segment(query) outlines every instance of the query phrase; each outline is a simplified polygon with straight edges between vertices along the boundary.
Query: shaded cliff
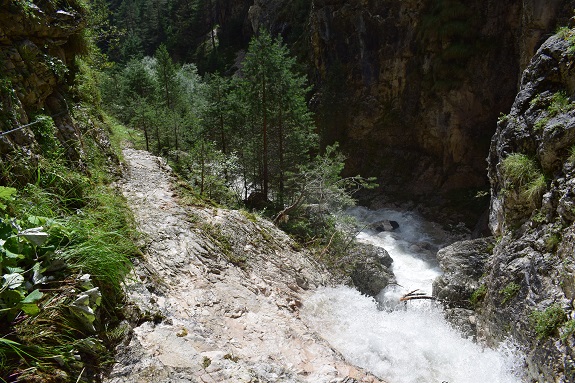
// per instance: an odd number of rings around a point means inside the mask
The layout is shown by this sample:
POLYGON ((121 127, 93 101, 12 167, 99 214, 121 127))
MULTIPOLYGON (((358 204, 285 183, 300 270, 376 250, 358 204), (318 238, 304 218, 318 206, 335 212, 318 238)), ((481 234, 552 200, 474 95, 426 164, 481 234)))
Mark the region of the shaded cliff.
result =
POLYGON ((65 149, 65 156, 77 163, 81 156, 81 132, 70 117, 71 107, 66 100, 70 95, 77 69, 75 59, 78 54, 86 53, 88 48, 85 32, 87 10, 79 2, 69 1, 42 3, 41 7, 29 2, 18 2, 2 0, 0 4, 0 76, 0 131, 6 132, 37 121, 40 115, 48 117, 45 124, 37 124, 0 136, 0 158, 4 171, 1 176, 4 183, 9 178, 12 183, 17 175, 25 179, 35 172, 39 154, 47 154, 47 143, 54 134, 65 149))
POLYGON ((491 186, 490 226, 495 238, 492 242, 482 240, 454 245, 441 251, 440 264, 449 271, 434 287, 436 296, 447 301, 450 306, 467 309, 459 319, 459 323, 476 326, 476 335, 480 339, 494 345, 511 335, 526 352, 529 376, 539 382, 570 382, 575 380, 575 310, 573 304, 575 297, 575 101, 575 30, 564 28, 556 35, 548 39, 538 51, 523 74, 520 89, 509 114, 501 117, 491 144, 489 159, 489 175, 491 186))
POLYGON ((402 199, 431 194, 441 194, 460 189, 486 187, 485 160, 498 115, 509 108, 515 96, 520 72, 545 35, 555 28, 556 16, 570 14, 571 4, 566 1, 511 1, 507 2, 442 0, 438 1, 365 1, 357 2, 314 0, 310 17, 311 43, 318 92, 315 97, 322 136, 326 142, 340 141, 349 155, 348 172, 379 176, 383 193, 400 194, 402 199))

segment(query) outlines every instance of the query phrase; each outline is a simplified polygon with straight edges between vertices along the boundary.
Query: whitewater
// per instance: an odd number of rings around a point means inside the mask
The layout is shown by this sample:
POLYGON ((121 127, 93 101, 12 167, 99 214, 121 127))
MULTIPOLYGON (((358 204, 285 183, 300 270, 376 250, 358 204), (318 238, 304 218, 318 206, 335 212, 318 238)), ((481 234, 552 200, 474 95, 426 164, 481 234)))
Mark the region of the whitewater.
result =
POLYGON ((349 213, 365 225, 384 219, 396 221, 401 225, 397 232, 377 232, 365 229, 357 236, 359 241, 383 247, 394 260, 393 269, 397 279, 397 285, 389 286, 380 293, 376 299, 363 295, 354 289, 345 286, 321 288, 303 304, 302 318, 350 362, 391 383, 521 383, 524 366, 524 358, 510 340, 495 350, 484 347, 465 337, 446 320, 440 304, 431 300, 400 302, 398 298, 411 291, 415 290, 431 295, 432 281, 441 274, 436 261, 417 244, 428 244, 432 247, 439 247, 443 239, 436 228, 413 213, 390 210, 372 211, 358 207, 349 213))

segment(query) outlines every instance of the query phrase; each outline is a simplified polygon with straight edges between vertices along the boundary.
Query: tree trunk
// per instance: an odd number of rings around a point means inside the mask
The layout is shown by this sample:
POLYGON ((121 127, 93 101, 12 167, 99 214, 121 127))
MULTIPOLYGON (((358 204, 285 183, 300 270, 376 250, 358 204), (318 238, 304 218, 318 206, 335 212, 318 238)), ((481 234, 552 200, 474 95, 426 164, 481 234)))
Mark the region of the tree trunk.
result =
POLYGON ((283 109, 280 104, 279 117, 278 129, 279 139, 279 204, 283 209, 284 199, 284 156, 284 148, 283 125, 283 109))
POLYGON ((269 174, 268 163, 268 136, 267 115, 266 82, 266 74, 264 73, 262 77, 262 96, 263 118, 263 188, 262 192, 267 201, 268 195, 269 174))

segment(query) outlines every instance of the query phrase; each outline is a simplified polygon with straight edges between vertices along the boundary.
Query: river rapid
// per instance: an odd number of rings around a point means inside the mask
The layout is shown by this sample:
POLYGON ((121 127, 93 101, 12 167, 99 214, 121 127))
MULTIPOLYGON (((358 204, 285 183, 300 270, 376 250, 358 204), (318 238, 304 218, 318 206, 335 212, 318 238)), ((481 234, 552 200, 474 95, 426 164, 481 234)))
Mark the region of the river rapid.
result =
POLYGON ((510 341, 495 350, 483 347, 464 337, 446 321, 440 305, 430 300, 399 302, 399 298, 410 291, 417 290, 422 293, 431 294, 432 282, 441 272, 429 249, 437 249, 446 239, 436 227, 426 222, 414 213, 385 210, 371 211, 364 208, 357 208, 349 212, 365 225, 384 219, 397 221, 400 226, 395 232, 377 232, 363 229, 357 240, 385 248, 394 260, 393 269, 397 279, 397 285, 388 286, 374 299, 345 286, 320 289, 304 303, 301 317, 349 361, 391 383, 520 383, 524 364, 522 355, 510 341))

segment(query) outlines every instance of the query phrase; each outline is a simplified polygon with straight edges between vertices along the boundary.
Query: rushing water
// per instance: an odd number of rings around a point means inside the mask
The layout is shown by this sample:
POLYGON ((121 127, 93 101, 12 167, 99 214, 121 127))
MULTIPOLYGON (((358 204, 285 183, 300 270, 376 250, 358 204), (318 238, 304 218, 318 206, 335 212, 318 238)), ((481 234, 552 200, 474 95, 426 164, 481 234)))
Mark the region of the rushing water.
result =
POLYGON ((519 383, 523 364, 521 356, 512 345, 503 345, 497 350, 486 349, 463 337, 445 321, 440 307, 432 301, 411 301, 399 304, 399 298, 406 293, 417 289, 430 295, 432 282, 441 272, 435 263, 423 249, 438 246, 442 241, 437 230, 412 214, 386 210, 374 211, 358 208, 350 213, 362 221, 368 223, 383 219, 395 220, 401 225, 397 232, 376 233, 367 229, 358 235, 359 240, 385 248, 394 260, 393 269, 399 285, 389 287, 378 295, 377 301, 347 287, 325 288, 320 290, 304 304, 303 316, 310 325, 348 360, 391 383, 519 383))

